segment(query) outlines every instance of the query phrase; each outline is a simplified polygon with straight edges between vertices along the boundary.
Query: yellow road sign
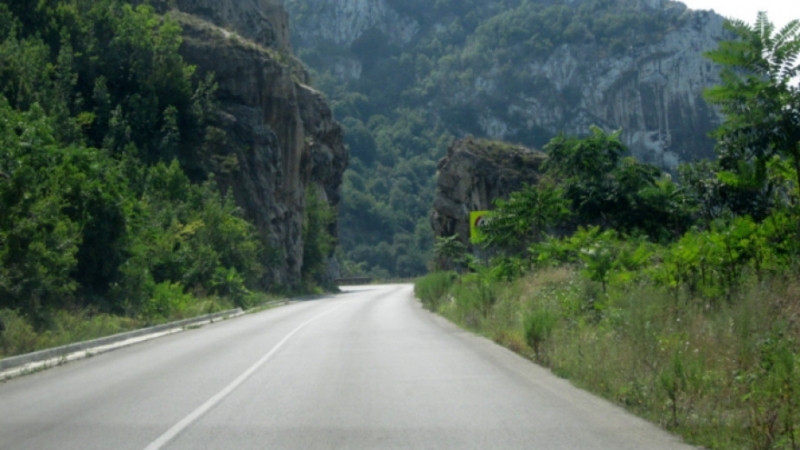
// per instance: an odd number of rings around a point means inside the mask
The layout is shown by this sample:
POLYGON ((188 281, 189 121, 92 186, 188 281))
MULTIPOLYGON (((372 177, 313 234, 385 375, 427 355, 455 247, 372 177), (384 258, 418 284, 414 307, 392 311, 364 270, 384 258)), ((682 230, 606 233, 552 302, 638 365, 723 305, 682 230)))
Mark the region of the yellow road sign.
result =
POLYGON ((470 211, 470 239, 473 241, 480 236, 480 227, 484 224, 489 211, 470 211))

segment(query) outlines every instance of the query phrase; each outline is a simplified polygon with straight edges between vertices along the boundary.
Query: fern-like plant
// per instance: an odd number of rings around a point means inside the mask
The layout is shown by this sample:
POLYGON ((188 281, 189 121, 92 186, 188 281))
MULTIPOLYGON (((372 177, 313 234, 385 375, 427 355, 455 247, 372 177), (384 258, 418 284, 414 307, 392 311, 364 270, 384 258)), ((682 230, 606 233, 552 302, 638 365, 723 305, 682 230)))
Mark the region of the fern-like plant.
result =
MULTIPOLYGON (((719 106, 726 117, 724 124, 714 133, 719 142, 717 148, 723 169, 739 172, 740 161, 745 161, 755 166, 749 173, 760 175, 758 180, 768 192, 772 187, 766 176, 766 165, 770 158, 777 155, 791 160, 796 175, 800 180, 800 88, 797 83, 800 72, 800 20, 793 20, 776 32, 774 25, 769 21, 766 13, 760 12, 753 26, 737 19, 726 22, 726 28, 736 36, 735 40, 721 42, 719 48, 706 53, 706 57, 723 67, 721 84, 705 91, 708 101, 719 106)), ((796 195, 800 196, 800 183, 795 183, 796 195)))

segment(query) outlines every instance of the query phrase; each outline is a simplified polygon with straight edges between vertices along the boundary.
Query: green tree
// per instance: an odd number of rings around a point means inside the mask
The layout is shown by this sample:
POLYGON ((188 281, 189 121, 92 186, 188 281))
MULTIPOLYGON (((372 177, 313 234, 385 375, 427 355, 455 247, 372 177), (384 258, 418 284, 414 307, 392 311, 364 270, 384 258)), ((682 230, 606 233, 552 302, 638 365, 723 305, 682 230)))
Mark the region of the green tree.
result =
POLYGON ((78 285, 71 276, 78 263, 77 254, 82 242, 81 229, 84 223, 70 216, 69 189, 79 185, 81 174, 73 172, 67 160, 73 154, 84 153, 81 149, 59 149, 53 135, 52 127, 41 109, 35 103, 28 113, 15 112, 4 97, 0 95, 0 169, 0 272, 0 307, 19 309, 34 320, 40 320, 42 309, 66 307, 71 305, 78 285))
POLYGON ((437 237, 434 246, 434 256, 435 254, 434 267, 434 271, 445 271, 461 269, 465 264, 465 259, 467 252, 467 247, 460 240, 458 234, 447 237, 437 237))
POLYGON ((555 179, 564 190, 564 197, 569 200, 578 225, 587 226, 598 225, 627 233, 645 232, 652 240, 671 240, 677 238, 691 223, 691 208, 683 189, 679 187, 657 167, 639 162, 630 157, 622 157, 628 150, 619 139, 620 131, 609 134, 598 127, 592 126, 588 137, 569 137, 563 134, 555 137, 545 148, 549 155, 544 167, 549 176, 555 179))
POLYGON ((572 202, 572 210, 575 211, 581 223, 610 225, 608 214, 613 211, 614 180, 612 175, 626 149, 619 139, 620 130, 609 135, 598 127, 592 126, 589 137, 583 138, 571 137, 561 134, 554 138, 545 148, 548 158, 545 164, 545 170, 565 185, 565 196, 572 202))
POLYGON ((334 240, 330 228, 335 220, 334 212, 322 198, 316 187, 309 187, 306 192, 306 200, 305 216, 303 224, 303 252, 302 275, 305 282, 310 285, 319 284, 324 278, 327 268, 328 258, 332 256, 334 245, 334 240))
POLYGON ((737 36, 735 40, 721 42, 719 48, 705 54, 709 59, 723 66, 722 83, 706 91, 707 100, 719 106, 725 115, 725 122, 714 134, 718 141, 717 149, 720 159, 721 168, 729 174, 723 181, 740 189, 761 192, 759 201, 766 202, 771 190, 776 188, 767 177, 767 163, 776 154, 791 161, 795 174, 794 192, 795 202, 800 196, 800 136, 800 88, 792 82, 800 73, 800 21, 796 20, 790 22, 777 32, 765 13, 760 12, 753 26, 738 20, 727 21, 725 27, 737 36))
POLYGON ((568 217, 570 213, 568 206, 569 202, 564 198, 561 189, 541 184, 536 186, 525 185, 520 191, 512 193, 508 200, 499 199, 495 201, 495 210, 490 213, 485 224, 481 229, 482 241, 489 246, 494 245, 517 252, 525 248, 532 243, 541 241, 553 226, 560 223, 568 217))

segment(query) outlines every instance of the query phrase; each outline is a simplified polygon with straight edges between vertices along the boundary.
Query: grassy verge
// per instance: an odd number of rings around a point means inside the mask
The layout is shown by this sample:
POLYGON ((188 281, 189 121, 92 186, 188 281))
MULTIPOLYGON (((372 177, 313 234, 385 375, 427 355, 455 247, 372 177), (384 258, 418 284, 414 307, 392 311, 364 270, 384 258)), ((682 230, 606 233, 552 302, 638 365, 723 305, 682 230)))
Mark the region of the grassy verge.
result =
POLYGON ((689 295, 679 297, 646 283, 607 287, 607 291, 569 267, 536 271, 513 282, 500 282, 475 273, 460 278, 451 273, 433 273, 417 281, 415 292, 424 305, 466 328, 471 329, 543 365, 580 386, 624 406, 631 411, 683 436, 688 442, 714 449, 800 449, 800 292, 798 276, 746 282, 734 298, 722 304, 713 305, 689 295))
POLYGON ((159 304, 168 304, 170 308, 157 308, 158 314, 141 315, 134 317, 122 315, 99 313, 89 310, 57 310, 41 316, 38 321, 33 321, 16 311, 8 309, 0 309, 0 320, 5 328, 0 334, 0 359, 12 356, 98 338, 155 325, 191 318, 240 307, 250 312, 256 312, 273 307, 276 300, 309 293, 306 290, 292 293, 278 294, 259 292, 251 292, 235 301, 227 297, 209 296, 200 298, 196 296, 177 293, 162 296, 159 300, 159 304))
POLYGON ((42 317, 35 323, 14 310, 0 309, 0 319, 6 327, 0 335, 0 359, 6 357, 107 336, 159 324, 221 311, 234 308, 233 303, 227 300, 214 297, 183 304, 166 315, 143 317, 131 317, 93 312, 89 310, 68 311, 64 310, 54 311, 42 317))

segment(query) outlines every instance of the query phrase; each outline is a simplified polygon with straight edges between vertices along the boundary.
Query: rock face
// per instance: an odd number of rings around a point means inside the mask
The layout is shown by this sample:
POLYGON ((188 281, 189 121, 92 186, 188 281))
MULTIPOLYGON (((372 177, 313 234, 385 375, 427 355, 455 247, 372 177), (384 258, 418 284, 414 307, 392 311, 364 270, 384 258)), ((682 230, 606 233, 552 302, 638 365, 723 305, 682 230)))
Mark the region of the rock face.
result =
POLYGON ((469 211, 493 209, 493 201, 498 198, 507 198, 512 193, 521 189, 524 184, 537 185, 540 174, 540 167, 546 158, 545 154, 524 147, 480 139, 469 138, 462 140, 456 140, 448 149, 447 154, 437 165, 439 173, 431 223, 435 237, 445 237, 457 234, 463 243, 469 243, 469 211))
POLYGON ((420 23, 415 18, 402 14, 391 7, 387 0, 346 0, 342 1, 332 0, 287 0, 288 8, 303 8, 311 13, 303 16, 308 19, 297 31, 303 45, 311 45, 321 42, 333 43, 338 46, 349 47, 369 31, 375 30, 388 37, 391 42, 398 44, 408 44, 420 32, 420 23))
POLYGON ((239 35, 262 46, 290 50, 288 16, 282 4, 275 0, 177 0, 176 4, 179 10, 204 19, 220 27, 236 31, 239 35))
MULTIPOLYGON (((721 116, 703 100, 703 90, 719 82, 719 69, 704 58, 703 53, 717 47, 719 41, 729 37, 723 29, 724 18, 712 12, 689 10, 683 3, 666 0, 615 0, 608 3, 612 11, 635 10, 674 24, 654 42, 630 42, 623 39, 612 49, 592 38, 588 43, 563 44, 544 57, 519 53, 513 58, 511 71, 507 62, 491 61, 479 67, 455 68, 469 74, 471 81, 459 86, 448 84, 439 87, 424 107, 440 111, 458 111, 473 118, 474 125, 446 124, 455 135, 472 134, 539 147, 561 130, 570 134, 585 134, 593 123, 609 131, 622 128, 622 140, 640 160, 673 170, 679 163, 713 156, 713 141, 706 135, 720 124, 721 116), (509 72, 516 81, 509 82, 509 72)), ((327 70, 344 81, 361 78, 365 63, 376 64, 374 55, 360 51, 371 42, 381 42, 388 48, 413 51, 414 45, 423 40, 432 48, 452 30, 471 20, 482 20, 520 5, 518 0, 486 0, 458 13, 434 13, 433 1, 424 7, 388 0, 287 0, 287 6, 292 14, 295 45, 299 48, 330 48, 317 70, 327 70)), ((457 61, 469 56, 472 46, 468 37, 461 48, 454 48, 452 54, 457 61)), ((586 0, 540 0, 543 5, 561 4, 577 8, 586 0)), ((450 120, 442 112, 442 121, 450 120)), ((531 39, 538 39, 534 29, 531 39)))
MULTIPOLYGON (((359 41, 369 41, 371 36, 377 35, 386 36, 392 43, 407 44, 419 34, 420 23, 415 19, 395 11, 386 0, 350 0, 346 1, 326 0, 287 0, 287 6, 303 18, 293 22, 302 26, 294 30, 301 47, 312 47, 333 44, 340 48, 349 48, 359 41), (300 15, 300 11, 308 13, 300 15)), ((343 80, 360 78, 363 68, 363 63, 360 59, 341 55, 328 55, 328 64, 337 77, 343 80)))
MULTIPOLYGON (((268 247, 264 260, 267 271, 264 282, 265 286, 295 286, 300 282, 303 259, 302 225, 304 218, 306 189, 317 189, 334 209, 339 205, 339 189, 348 158, 342 139, 342 133, 323 97, 307 85, 307 76, 301 65, 293 58, 289 44, 287 15, 281 4, 272 0, 177 0, 178 11, 169 12, 184 28, 184 43, 180 51, 187 61, 196 66, 200 77, 213 72, 219 87, 215 95, 220 107, 216 131, 207 147, 204 165, 214 172, 221 185, 232 192, 237 202, 257 228, 268 247)), ((336 237, 335 224, 330 231, 336 237)))
MULTIPOLYGON (((530 95, 523 93, 517 97, 509 96, 489 70, 478 81, 485 97, 505 99, 509 103, 505 108, 485 109, 480 113, 479 120, 484 132, 492 139, 515 140, 532 127, 539 127, 551 133, 561 130, 569 134, 584 134, 593 124, 609 130, 623 129, 622 140, 638 159, 672 170, 681 162, 713 157, 713 141, 706 135, 720 124, 721 116, 703 100, 703 90, 720 82, 719 69, 704 58, 703 53, 715 48, 725 36, 722 17, 708 12, 684 12, 687 16, 685 25, 666 34, 660 42, 639 48, 632 48, 620 55, 609 54, 594 46, 562 45, 545 61, 530 61, 522 69, 528 77, 548 87, 530 95)), ((481 96, 476 95, 466 101, 474 105, 481 96)))

